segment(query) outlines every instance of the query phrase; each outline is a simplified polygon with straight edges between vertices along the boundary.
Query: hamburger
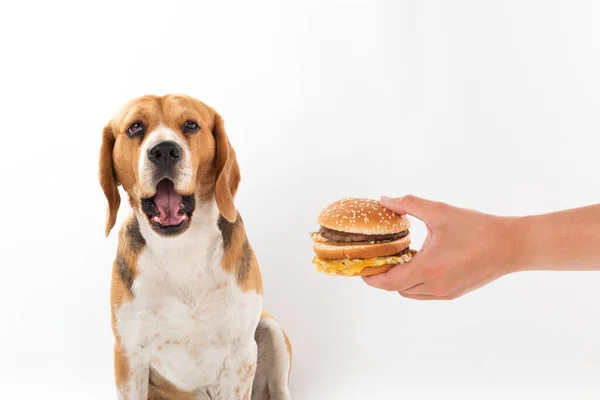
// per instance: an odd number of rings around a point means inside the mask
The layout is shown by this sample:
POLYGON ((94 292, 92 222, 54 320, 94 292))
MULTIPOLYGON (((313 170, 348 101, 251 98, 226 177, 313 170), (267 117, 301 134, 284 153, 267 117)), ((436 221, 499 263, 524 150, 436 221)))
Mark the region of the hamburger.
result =
POLYGON ((408 262, 417 252, 410 249, 409 219, 404 215, 399 215, 383 207, 376 200, 361 198, 347 198, 329 204, 322 210, 317 219, 320 229, 310 234, 315 255, 313 262, 316 266, 317 271, 330 275, 349 276, 365 276, 388 272, 393 266, 408 262))

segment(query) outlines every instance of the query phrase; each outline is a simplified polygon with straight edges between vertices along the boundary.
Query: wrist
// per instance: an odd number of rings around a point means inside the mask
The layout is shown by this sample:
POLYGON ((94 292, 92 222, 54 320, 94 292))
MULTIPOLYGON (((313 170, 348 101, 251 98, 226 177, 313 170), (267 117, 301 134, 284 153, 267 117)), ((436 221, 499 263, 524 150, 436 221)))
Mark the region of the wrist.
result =
POLYGON ((531 250, 536 248, 534 228, 535 226, 532 215, 522 217, 506 217, 508 230, 508 239, 510 243, 510 252, 507 264, 507 273, 519 272, 533 269, 535 262, 533 255, 536 253, 531 250))

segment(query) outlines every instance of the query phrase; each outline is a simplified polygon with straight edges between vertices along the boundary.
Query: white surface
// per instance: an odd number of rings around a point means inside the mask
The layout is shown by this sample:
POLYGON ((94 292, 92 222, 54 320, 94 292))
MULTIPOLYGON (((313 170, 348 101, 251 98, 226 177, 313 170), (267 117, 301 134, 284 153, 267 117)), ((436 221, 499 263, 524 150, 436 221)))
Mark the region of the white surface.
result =
MULTIPOLYGON (((306 1, 300 2, 94 2, 4 2, 0 5, 2 145, 2 220, 0 299, 0 380, 3 398, 114 399, 112 376, 112 340, 108 306, 110 267, 116 249, 116 236, 103 237, 106 204, 96 177, 101 127, 122 103, 144 93, 184 92, 212 104, 225 118, 226 128, 237 151, 243 175, 237 205, 242 212, 264 276, 267 308, 289 332, 295 351, 291 385, 294 399, 469 399, 596 398, 600 385, 600 273, 524 273, 504 278, 462 299, 445 303, 419 303, 367 287, 360 279, 335 279, 314 273, 309 235, 320 207, 340 197, 415 194, 499 214, 536 213, 599 202, 600 136, 600 3, 593 1, 306 1)), ((413 235, 418 248, 425 236, 421 224, 414 222, 413 235)), ((119 222, 128 210, 124 200, 119 222)))

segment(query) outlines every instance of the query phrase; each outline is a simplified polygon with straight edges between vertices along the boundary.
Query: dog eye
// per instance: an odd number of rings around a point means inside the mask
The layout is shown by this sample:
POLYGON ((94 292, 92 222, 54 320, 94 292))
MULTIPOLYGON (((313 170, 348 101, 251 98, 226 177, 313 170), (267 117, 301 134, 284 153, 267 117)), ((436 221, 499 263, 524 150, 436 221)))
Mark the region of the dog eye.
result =
POLYGON ((142 123, 140 122, 136 122, 129 127, 126 132, 129 137, 133 137, 137 135, 142 134, 144 131, 144 127, 142 123))
POLYGON ((183 132, 186 133, 192 133, 197 132, 200 128, 200 127, 197 123, 188 120, 188 121, 185 122, 183 126, 183 132))

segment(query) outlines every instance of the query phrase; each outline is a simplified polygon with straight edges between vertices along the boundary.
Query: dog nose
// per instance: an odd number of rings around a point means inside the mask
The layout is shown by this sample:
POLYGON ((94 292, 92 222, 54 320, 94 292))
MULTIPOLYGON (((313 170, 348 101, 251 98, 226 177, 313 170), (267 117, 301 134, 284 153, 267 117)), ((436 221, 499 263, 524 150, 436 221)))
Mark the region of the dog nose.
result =
POLYGON ((152 146, 148 151, 148 157, 151 162, 160 167, 168 169, 174 166, 181 158, 182 154, 182 150, 180 146, 173 141, 161 141, 152 146))

